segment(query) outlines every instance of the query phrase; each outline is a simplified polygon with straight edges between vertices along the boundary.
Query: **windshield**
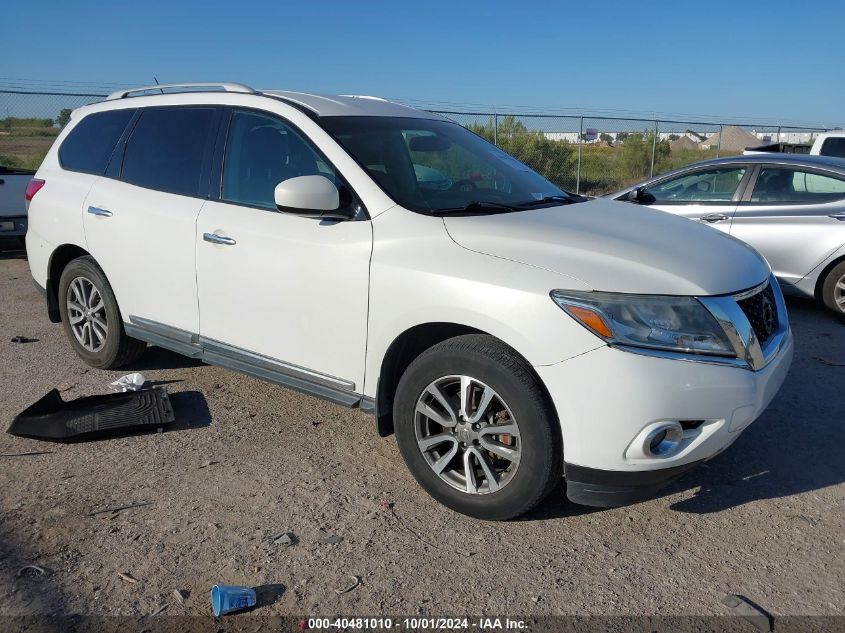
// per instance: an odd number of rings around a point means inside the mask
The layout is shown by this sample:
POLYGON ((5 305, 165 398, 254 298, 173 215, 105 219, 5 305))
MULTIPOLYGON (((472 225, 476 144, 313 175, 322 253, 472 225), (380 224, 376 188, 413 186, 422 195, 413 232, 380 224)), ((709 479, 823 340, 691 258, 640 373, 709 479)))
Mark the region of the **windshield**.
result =
POLYGON ((324 127, 358 162, 393 200, 410 210, 431 213, 454 211, 483 212, 512 211, 578 201, 579 197, 565 192, 505 152, 457 124, 448 121, 398 117, 327 117, 319 119, 324 127))

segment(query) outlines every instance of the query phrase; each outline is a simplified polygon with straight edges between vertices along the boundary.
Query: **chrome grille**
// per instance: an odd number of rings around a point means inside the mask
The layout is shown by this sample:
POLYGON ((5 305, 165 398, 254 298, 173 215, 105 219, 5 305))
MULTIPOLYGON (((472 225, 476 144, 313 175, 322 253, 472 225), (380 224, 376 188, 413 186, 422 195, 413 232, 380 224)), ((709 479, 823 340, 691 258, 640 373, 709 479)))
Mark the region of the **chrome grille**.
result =
POLYGON ((770 282, 765 287, 757 293, 737 300, 738 305, 748 319, 760 344, 764 344, 778 328, 778 312, 773 289, 770 282))

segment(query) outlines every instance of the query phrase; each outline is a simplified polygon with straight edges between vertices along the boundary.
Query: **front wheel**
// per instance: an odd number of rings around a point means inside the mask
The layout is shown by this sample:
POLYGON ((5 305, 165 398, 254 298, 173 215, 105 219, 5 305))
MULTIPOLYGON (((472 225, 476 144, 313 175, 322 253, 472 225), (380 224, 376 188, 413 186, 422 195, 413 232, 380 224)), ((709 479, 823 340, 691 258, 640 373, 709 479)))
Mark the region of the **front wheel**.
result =
POLYGON ((85 256, 72 260, 65 268, 59 281, 58 301, 64 331, 75 352, 90 366, 101 369, 117 368, 136 360, 145 350, 146 344, 126 335, 117 302, 110 285, 103 272, 92 257, 85 256))
POLYGON ((537 379, 527 362, 505 344, 488 335, 466 335, 447 340, 427 350, 412 363, 401 378, 394 401, 394 419, 398 445, 405 461, 414 477, 431 496, 453 510, 481 519, 506 520, 527 512, 542 500, 560 479, 562 454, 559 424, 537 379))
POLYGON ((845 262, 841 262, 830 271, 823 282, 822 291, 822 298, 826 306, 833 310, 841 315, 845 315, 845 262))

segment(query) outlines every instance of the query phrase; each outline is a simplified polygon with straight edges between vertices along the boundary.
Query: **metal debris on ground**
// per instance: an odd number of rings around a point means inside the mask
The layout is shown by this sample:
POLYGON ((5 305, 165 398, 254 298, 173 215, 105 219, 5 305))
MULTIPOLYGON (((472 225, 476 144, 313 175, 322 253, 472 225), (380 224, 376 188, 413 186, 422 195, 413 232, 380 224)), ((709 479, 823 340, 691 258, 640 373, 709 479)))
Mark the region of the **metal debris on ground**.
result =
POLYGON ((121 393, 129 391, 138 391, 142 389, 146 381, 145 377, 142 373, 137 372, 125 375, 109 384, 109 386, 112 391, 121 393))
POLYGON ((183 604, 187 600, 191 593, 187 590, 181 589, 174 589, 173 594, 176 600, 179 604, 183 604))
POLYGON ((0 457, 10 457, 33 456, 47 454, 52 454, 54 451, 30 451, 28 452, 12 453, 0 454, 0 457))
POLYGON ((288 532, 282 532, 271 535, 271 540, 273 544, 285 546, 291 546, 296 544, 297 540, 296 536, 292 533, 288 532))
POLYGON ((742 596, 734 594, 728 594, 721 600, 722 604, 731 608, 734 614, 744 619, 750 623, 761 632, 768 633, 773 631, 774 626, 773 617, 761 608, 742 596))
POLYGON ((118 575, 121 579, 127 582, 127 583, 134 584, 138 582, 138 580, 131 575, 132 574, 121 572, 119 572, 118 575))
POLYGON ((38 342, 40 339, 23 336, 18 335, 11 338, 11 342, 22 344, 34 342, 38 342))
POLYGON ((152 502, 139 502, 141 503, 136 503, 120 506, 111 507, 99 510, 93 511, 87 515, 92 517, 101 514, 113 514, 125 510, 137 508, 152 505, 152 502))
POLYGON ((339 595, 347 593, 351 591, 360 585, 361 580, 358 576, 352 575, 348 575, 352 579, 352 583, 345 587, 340 589, 335 589, 335 592, 339 595))
POLYGON ((18 570, 16 577, 29 576, 41 576, 45 575, 46 571, 45 569, 37 565, 27 565, 18 570))
POLYGON ((837 367, 845 367, 845 362, 835 361, 831 360, 821 357, 813 357, 823 364, 830 366, 837 367))
POLYGON ((205 460, 198 468, 202 469, 219 463, 219 462, 211 460, 205 460))
POLYGON ((342 537, 335 535, 329 535, 318 540, 318 543, 323 544, 328 544, 333 545, 341 543, 344 539, 342 537))

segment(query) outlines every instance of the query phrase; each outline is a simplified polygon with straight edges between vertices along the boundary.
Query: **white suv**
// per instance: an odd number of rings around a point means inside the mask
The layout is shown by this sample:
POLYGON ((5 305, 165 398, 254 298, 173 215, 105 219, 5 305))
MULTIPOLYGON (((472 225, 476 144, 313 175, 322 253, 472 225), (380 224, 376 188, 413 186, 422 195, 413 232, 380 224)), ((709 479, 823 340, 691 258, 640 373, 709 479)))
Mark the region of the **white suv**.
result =
POLYGON ((396 433, 399 449, 415 478, 435 499, 460 512, 487 519, 509 519, 533 507, 565 476, 569 499, 586 505, 615 506, 648 498, 664 484, 729 446, 771 401, 788 371, 794 347, 782 296, 765 260, 748 246, 707 226, 657 211, 607 200, 589 200, 563 191, 493 145, 446 118, 376 98, 256 91, 235 83, 210 86, 187 85, 123 92, 75 111, 33 180, 27 247, 33 278, 46 296, 50 318, 62 324, 73 349, 92 367, 111 368, 132 363, 149 343, 374 414, 378 434, 396 433))

